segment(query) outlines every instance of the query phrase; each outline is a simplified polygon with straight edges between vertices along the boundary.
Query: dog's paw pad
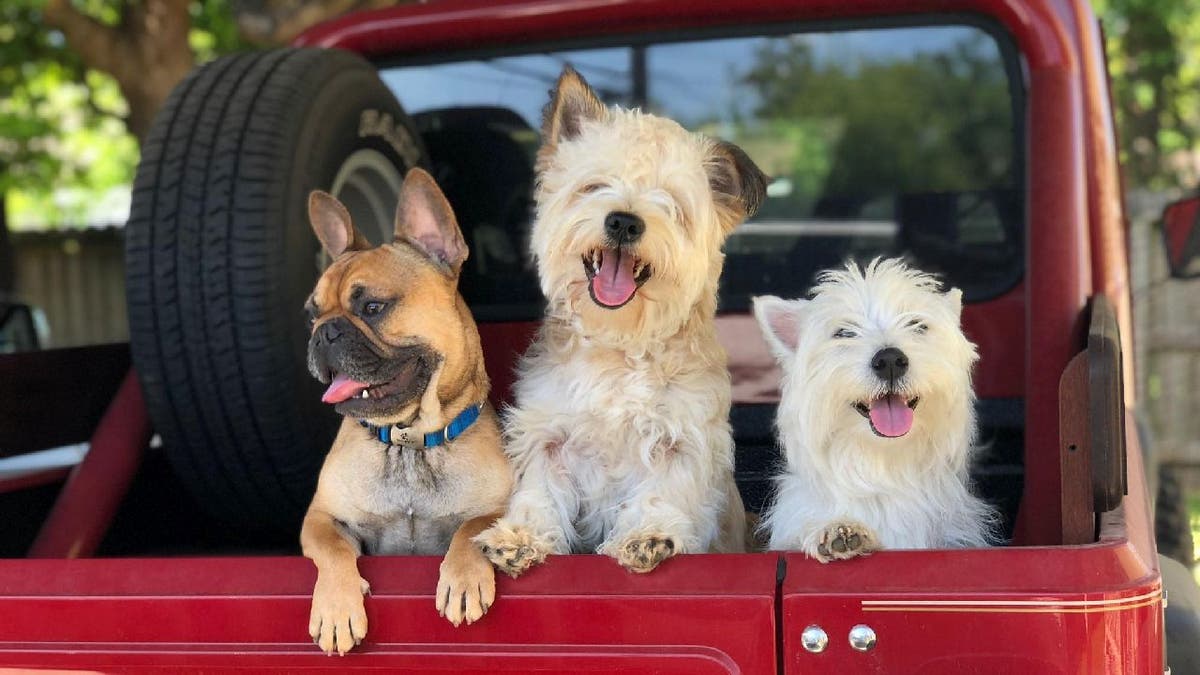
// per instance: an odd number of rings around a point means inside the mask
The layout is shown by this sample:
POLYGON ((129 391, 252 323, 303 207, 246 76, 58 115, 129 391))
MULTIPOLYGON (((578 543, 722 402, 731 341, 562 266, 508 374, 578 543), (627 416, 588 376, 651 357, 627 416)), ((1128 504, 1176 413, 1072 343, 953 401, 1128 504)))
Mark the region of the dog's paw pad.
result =
POLYGON ((616 552, 617 561, 628 570, 638 573, 645 573, 652 570, 663 561, 675 554, 676 548, 674 540, 665 536, 647 536, 630 539, 618 548, 616 552))
POLYGON ((875 537, 871 530, 859 524, 843 523, 837 523, 824 529, 817 547, 816 558, 824 562, 848 559, 869 554, 879 548, 875 537))
POLYGON ((494 527, 477 536, 475 540, 484 556, 501 571, 512 577, 516 578, 534 564, 538 564, 544 561, 546 553, 537 546, 531 534, 521 529, 501 531, 494 527))

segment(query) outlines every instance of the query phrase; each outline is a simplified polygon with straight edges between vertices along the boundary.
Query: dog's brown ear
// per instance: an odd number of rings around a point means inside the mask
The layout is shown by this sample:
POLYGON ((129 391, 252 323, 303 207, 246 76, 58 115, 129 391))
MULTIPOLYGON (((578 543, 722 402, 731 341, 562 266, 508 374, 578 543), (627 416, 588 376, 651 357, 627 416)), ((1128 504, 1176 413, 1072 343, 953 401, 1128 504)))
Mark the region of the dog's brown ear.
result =
POLYGON ((346 251, 353 250, 363 250, 370 248, 370 244, 353 226, 349 212, 334 196, 319 190, 315 190, 310 193, 308 203, 308 214, 313 230, 325 250, 332 258, 336 258, 346 251))
POLYGON ((741 148, 731 143, 714 139, 712 149, 706 162, 706 170, 715 202, 729 212, 732 218, 722 218, 723 224, 730 230, 743 220, 755 214, 765 198, 768 178, 741 148))
POLYGON ((422 169, 413 167, 407 174, 403 183, 395 217, 395 238, 410 243, 433 261, 446 267, 449 272, 457 275, 468 256, 468 249, 450 204, 432 176, 422 169))
POLYGON ((803 299, 785 300, 775 296, 757 296, 752 299, 754 313, 766 341, 772 352, 781 363, 786 362, 795 354, 800 338, 801 315, 808 301, 803 299))
POLYGON ((567 140, 578 136, 585 120, 604 120, 607 115, 607 110, 603 103, 579 73, 569 66, 565 66, 558 80, 555 88, 550 94, 550 100, 543 111, 542 137, 544 146, 552 146, 563 140, 567 140))

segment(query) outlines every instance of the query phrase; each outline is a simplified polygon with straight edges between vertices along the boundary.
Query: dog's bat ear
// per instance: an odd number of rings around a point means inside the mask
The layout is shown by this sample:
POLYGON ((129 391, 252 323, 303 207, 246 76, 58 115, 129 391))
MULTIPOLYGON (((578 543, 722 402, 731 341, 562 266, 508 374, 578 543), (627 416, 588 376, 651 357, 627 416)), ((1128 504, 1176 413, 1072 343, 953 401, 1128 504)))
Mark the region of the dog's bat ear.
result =
POLYGON ((790 359, 795 354, 800 336, 800 316, 808 301, 803 299, 785 300, 775 296, 758 296, 753 298, 753 311, 765 338, 773 353, 780 362, 790 359))
POLYGON ((446 267, 452 274, 457 275, 468 256, 468 249, 451 206, 431 175, 421 168, 413 168, 407 173, 402 187, 395 217, 395 237, 397 241, 405 241, 415 247, 435 262, 446 267))
POLYGON ((604 120, 608 115, 606 107, 582 76, 570 66, 565 66, 557 82, 555 89, 550 92, 550 100, 543 110, 542 136, 544 146, 552 147, 560 141, 570 139, 579 135, 584 120, 604 120))
POLYGON ((310 193, 308 203, 308 215, 314 232, 324 248, 331 258, 336 258, 346 251, 353 250, 363 250, 370 248, 370 244, 354 227, 349 213, 343 204, 330 194, 319 190, 315 190, 310 193))
POLYGON ((714 201, 727 212, 721 220, 728 233, 741 221, 755 214, 766 197, 766 189, 769 179, 739 146, 724 141, 713 139, 713 144, 705 165, 714 201))
POLYGON ((944 294, 955 316, 961 318, 962 308, 962 291, 958 288, 952 288, 944 294))

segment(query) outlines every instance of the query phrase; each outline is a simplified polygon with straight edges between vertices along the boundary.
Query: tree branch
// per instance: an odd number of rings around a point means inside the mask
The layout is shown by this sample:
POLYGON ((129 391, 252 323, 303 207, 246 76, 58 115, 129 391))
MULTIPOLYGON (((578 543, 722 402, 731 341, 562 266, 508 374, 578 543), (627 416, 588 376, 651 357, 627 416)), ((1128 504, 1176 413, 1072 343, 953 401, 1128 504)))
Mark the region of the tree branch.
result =
POLYGON ((43 10, 43 18, 47 24, 62 31, 68 44, 81 58, 88 67, 104 71, 111 71, 121 48, 120 32, 117 28, 106 25, 74 8, 68 0, 47 0, 43 10))
POLYGON ((130 131, 140 139, 145 135, 157 110, 175 85, 194 66, 194 56, 188 42, 188 33, 191 23, 187 0, 124 0, 119 25, 109 26, 76 9, 69 0, 47 0, 42 17, 48 25, 61 29, 69 47, 78 54, 86 67, 108 73, 115 79, 129 107, 126 124, 130 131))

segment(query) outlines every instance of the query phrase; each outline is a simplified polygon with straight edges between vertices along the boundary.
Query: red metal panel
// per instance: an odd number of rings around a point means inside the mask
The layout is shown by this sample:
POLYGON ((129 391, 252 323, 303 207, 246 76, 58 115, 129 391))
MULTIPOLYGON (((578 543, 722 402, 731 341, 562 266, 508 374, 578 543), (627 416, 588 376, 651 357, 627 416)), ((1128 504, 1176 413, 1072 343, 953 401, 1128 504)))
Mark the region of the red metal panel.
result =
POLYGON ((374 592, 366 601, 370 629, 366 643, 342 659, 323 656, 305 632, 315 568, 303 558, 239 558, 229 559, 0 561, 0 666, 23 667, 44 666, 160 669, 175 670, 211 666, 276 669, 370 667, 416 671, 449 670, 461 672, 597 670, 637 673, 774 673, 776 555, 696 555, 670 560, 652 575, 631 575, 601 556, 553 557, 518 580, 498 579, 498 601, 480 623, 456 629, 435 613, 433 600, 438 564, 437 558, 363 558, 360 565, 374 592))
POLYGON ((515 367, 518 359, 532 341, 541 322, 481 322, 477 325, 484 350, 485 366, 491 382, 490 400, 498 409, 501 404, 512 401, 511 392, 515 377, 515 367))
POLYGON ((529 44, 532 38, 541 42, 638 33, 663 34, 675 30, 722 26, 742 26, 784 21, 822 21, 860 17, 923 14, 976 13, 994 16, 1014 34, 1033 66, 1061 60, 1065 56, 1055 34, 1060 28, 1057 22, 1043 23, 1041 3, 1028 0, 967 0, 951 4, 941 0, 861 0, 850 3, 840 0, 603 0, 517 0, 513 2, 495 2, 491 0, 447 0, 358 13, 316 26, 300 36, 294 44, 344 48, 369 56, 390 57, 439 51, 443 53, 529 44))
MULTIPOLYGON (((1151 654, 1156 652, 1161 664, 1161 591, 1156 585, 1133 600, 1121 603, 1090 594, 1058 594, 1039 597, 1015 592, 988 596, 981 602, 962 593, 937 595, 962 604, 905 606, 903 599, 887 606, 864 606, 860 598, 850 597, 785 603, 783 624, 789 627, 784 636, 786 673, 858 672, 943 674, 974 673, 1029 675, 1052 673, 1157 673, 1151 654), (830 636, 830 647, 820 654, 809 654, 798 646, 798 633, 808 623, 820 623, 830 636), (873 650, 861 654, 850 647, 847 636, 852 625, 869 624, 879 639, 873 650), (1003 604, 1009 601, 1038 604, 1003 604)), ((930 571, 943 570, 942 566, 934 565, 930 571)), ((924 595, 917 602, 931 602, 924 595)))
POLYGON ((1025 312, 1026 284, 1022 283, 1004 295, 988 301, 964 306, 962 320, 964 332, 978 347, 980 360, 973 377, 976 393, 979 398, 1022 398, 1025 394, 1025 371, 1016 365, 1023 363, 1026 355, 1025 312))
POLYGON ((1057 380, 1071 357, 1082 347, 1083 311, 1090 286, 1090 260, 1087 247, 1086 209, 1083 179, 1082 110, 1077 82, 1079 65, 1066 34, 1060 8, 1046 3, 1029 6, 1029 20, 1042 30, 1018 36, 1023 48, 1036 40, 1050 58, 1042 61, 1029 57, 1029 210, 1026 335, 1029 342, 1026 354, 1025 490, 1014 537, 1023 544, 1053 544, 1061 542, 1061 521, 1043 515, 1062 512, 1058 450, 1057 380))
POLYGON ((1136 383, 1133 342, 1133 328, 1123 184, 1120 176, 1115 127, 1104 46, 1098 23, 1086 1, 1073 0, 1073 8, 1077 21, 1078 48, 1083 62, 1081 87, 1086 115, 1087 187, 1091 244, 1094 274, 1092 292, 1106 295, 1114 305, 1121 330, 1126 404, 1134 405, 1136 383))
POLYGON ((29 557, 84 557, 92 555, 98 547, 131 483, 153 432, 136 375, 133 370, 129 370, 116 395, 91 438, 90 448, 83 460, 72 472, 30 550, 29 557))
POLYGON ((1129 449, 1130 491, 1121 508, 1105 517, 1099 543, 1084 546, 1016 547, 953 551, 891 551, 841 563, 823 565, 797 554, 786 555, 787 570, 782 592, 782 632, 785 673, 833 672, 942 673, 1163 673, 1161 585, 1139 447, 1134 436, 1129 449), (819 624, 829 635, 829 649, 817 655, 806 652, 799 643, 800 632, 809 624, 819 624), (851 626, 862 623, 873 627, 878 637, 877 647, 865 654, 851 650, 847 637, 851 626))
POLYGON ((1039 673, 1162 672, 1162 616, 1161 587, 1157 573, 1141 564, 1127 542, 1074 547, 1034 547, 952 552, 884 552, 845 564, 825 565, 794 555, 788 555, 782 617, 785 673, 831 672, 846 672, 929 673, 1039 673), (829 647, 821 654, 809 654, 798 644, 801 631, 810 624, 820 625, 829 635, 829 647), (866 624, 876 632, 878 643, 870 652, 860 653, 850 647, 847 635, 855 624, 866 624))
MULTIPOLYGON (((499 648, 449 644, 416 646, 382 645, 372 648, 362 656, 348 655, 347 660, 315 654, 309 649, 299 650, 293 645, 268 645, 239 646, 235 651, 224 648, 206 649, 183 645, 166 648, 137 648, 126 645, 75 645, 85 651, 77 653, 48 653, 31 651, 19 661, 24 668, 78 668, 90 673, 98 671, 109 673, 192 673, 215 670, 289 674, 296 672, 341 674, 350 668, 391 673, 422 673, 443 672, 472 675, 496 673, 564 672, 651 673, 658 675, 703 675, 739 672, 738 668, 722 652, 701 648, 675 647, 668 651, 657 648, 586 646, 530 648, 499 648)), ((7 657, 0 648, 0 660, 7 657)))

